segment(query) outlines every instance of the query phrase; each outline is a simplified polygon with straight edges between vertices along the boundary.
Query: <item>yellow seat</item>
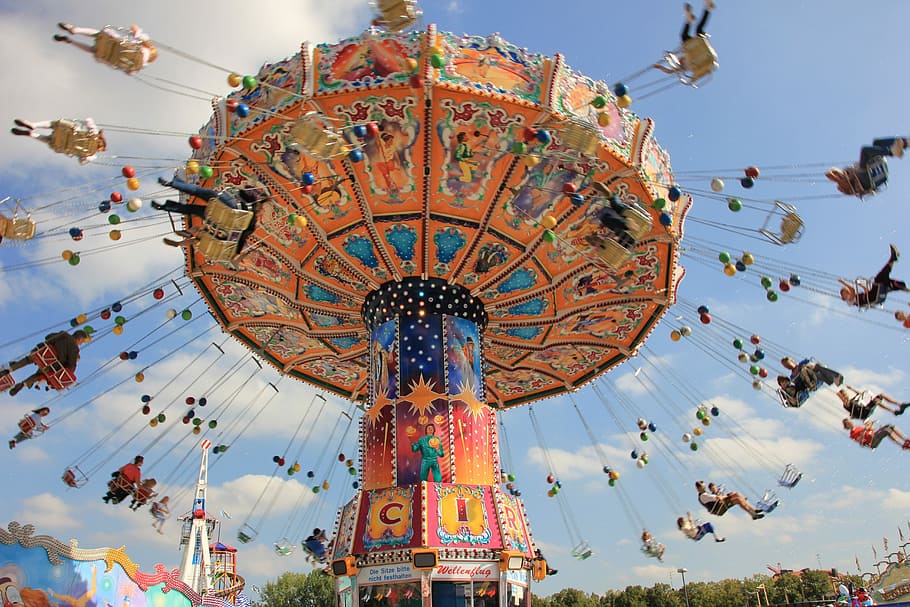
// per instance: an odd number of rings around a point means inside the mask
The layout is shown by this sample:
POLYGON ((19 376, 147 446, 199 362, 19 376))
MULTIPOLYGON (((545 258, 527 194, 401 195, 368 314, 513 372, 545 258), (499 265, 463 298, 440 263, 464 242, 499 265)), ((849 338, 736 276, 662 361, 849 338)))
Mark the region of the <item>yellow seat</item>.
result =
POLYGON ((211 262, 230 262, 236 254, 237 242, 224 240, 217 238, 209 232, 204 231, 199 234, 197 243, 195 245, 195 249, 200 252, 211 262))
POLYGON ((701 79, 715 71, 719 65, 717 59, 717 55, 710 43, 707 35, 701 34, 690 38, 683 43, 682 49, 685 56, 686 70, 688 73, 688 80, 687 84, 695 84, 701 79))
POLYGON ((614 240, 604 238, 596 234, 591 234, 585 238, 594 248, 594 250, 600 259, 606 263, 612 270, 617 271, 628 261, 631 256, 631 252, 614 240))
POLYGON ((84 130, 75 121, 66 119, 53 120, 51 138, 48 146, 56 152, 79 157, 86 158, 94 155, 100 150, 98 134, 84 130))
POLYGON ((629 235, 637 242, 651 231, 653 224, 651 216, 643 210, 633 206, 631 206, 622 213, 627 222, 629 235))
POLYGON ((34 222, 29 218, 19 218, 14 216, 12 219, 0 216, 0 237, 15 240, 28 240, 34 237, 36 227, 34 222))
POLYGON ((217 198, 214 198, 208 201, 204 211, 206 230, 210 228, 217 236, 218 232, 224 233, 223 239, 232 239, 231 234, 236 233, 235 241, 242 231, 248 228, 253 218, 253 212, 248 210, 233 209, 217 198))
POLYGON ((587 155, 595 155, 599 149, 600 141, 600 133, 593 125, 581 122, 573 121, 569 121, 562 126, 559 132, 561 143, 565 146, 587 155))
POLYGON ((139 71, 143 66, 143 59, 141 51, 142 42, 138 40, 116 37, 103 29, 95 38, 94 55, 98 61, 112 66, 129 74, 139 71))
POLYGON ((417 21, 421 13, 417 7, 415 0, 377 0, 376 4, 379 15, 376 20, 376 24, 381 26, 392 32, 398 32, 408 27, 417 21))
POLYGON ((344 138, 336 132, 327 128, 312 114, 308 114, 296 122, 290 132, 290 136, 294 143, 305 153, 320 160, 327 160, 344 154, 347 150, 344 138))

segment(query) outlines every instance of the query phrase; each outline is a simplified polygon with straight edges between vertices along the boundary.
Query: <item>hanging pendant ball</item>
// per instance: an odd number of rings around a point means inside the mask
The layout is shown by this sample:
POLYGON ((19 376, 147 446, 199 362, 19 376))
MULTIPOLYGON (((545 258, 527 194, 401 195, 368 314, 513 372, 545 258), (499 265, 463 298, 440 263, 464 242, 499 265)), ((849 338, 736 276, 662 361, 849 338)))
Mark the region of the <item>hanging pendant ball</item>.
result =
POLYGON ((313 477, 314 479, 315 475, 314 471, 311 470, 307 472, 307 477, 312 479, 313 477))
POLYGON ((411 88, 418 89, 423 87, 425 82, 424 78, 420 74, 414 73, 409 78, 409 85, 411 88))
POLYGON ((517 141, 512 144, 511 153, 515 155, 524 155, 527 151, 527 144, 523 142, 517 141))
POLYGON ((738 356, 737 359, 738 357, 739 362, 744 363, 750 361, 751 357, 747 354, 745 352, 741 352, 738 356))
POLYGON ((211 429, 213 429, 217 427, 217 421, 215 420, 211 420, 210 422, 209 420, 208 427, 211 429))
POLYGON ((377 136, 380 130, 378 123, 374 122, 369 122, 366 126, 368 136, 373 137, 377 136))
POLYGON ((199 406, 206 406, 207 402, 207 398, 205 397, 201 397, 198 402, 199 406))
POLYGON ((166 415, 163 413, 159 413, 157 417, 158 422, 160 423, 164 423, 166 419, 166 415))
POLYGON ((355 125, 352 129, 354 136, 361 139, 366 137, 367 131, 366 127, 363 125, 355 125))
POLYGON ((140 198, 131 198, 127 203, 127 210, 130 212, 135 212, 139 211, 142 207, 142 202, 140 198))
POLYGON ((516 480, 516 476, 512 473, 508 473, 507 477, 510 482, 514 482, 516 480))
POLYGON ((161 288, 156 288, 153 292, 153 298, 157 300, 159 300, 163 298, 165 294, 164 290, 161 288))
POLYGON ((699 319, 701 323, 706 325, 711 323, 712 319, 712 318, 709 313, 704 313, 699 316, 699 319))
POLYGON ((628 94, 628 88, 625 84, 621 82, 617 82, 613 88, 613 92, 616 97, 622 97, 628 94))
POLYGON ((221 452, 221 447, 219 446, 215 446, 212 450, 214 454, 217 454, 221 452))
POLYGON ((723 180, 719 178, 713 178, 710 183, 711 190, 715 192, 721 192, 724 188, 725 185, 723 180))
POLYGON ((636 450, 632 450, 630 453, 630 458, 633 459, 633 460, 638 458, 638 453, 636 450))
POLYGON ((702 432, 703 433, 701 428, 697 427, 694 427, 692 433, 695 436, 701 436, 702 432))
POLYGON ((756 365, 751 365, 749 370, 751 375, 758 375, 759 371, 759 367, 756 365))
POLYGON ((294 469, 291 467, 286 470, 288 476, 293 476, 295 473, 294 469))
POLYGON ((190 424, 191 418, 184 416, 182 419, 182 423, 186 425, 190 424))
POLYGON ((575 183, 571 182, 566 182, 562 188, 562 192, 566 194, 570 194, 576 192, 578 188, 575 183))
POLYGON ((760 174, 758 167, 752 166, 746 168, 744 172, 746 177, 753 179, 753 180, 759 178, 760 174))
POLYGON ((83 232, 79 227, 70 228, 68 232, 70 237, 77 242, 83 238, 83 232))
POLYGON ((763 350, 757 347, 753 354, 755 360, 762 360, 765 358, 765 354, 763 350))
POLYGON ((632 103, 632 99, 628 94, 618 97, 616 103, 619 108, 625 109, 631 106, 632 103))
POLYGON ((345 461, 345 457, 343 453, 340 453, 338 456, 338 460, 339 462, 343 462, 345 461))
POLYGON ((166 312, 166 316, 168 319, 172 319, 176 318, 177 314, 176 310, 172 308, 173 309, 168 309, 166 312))
POLYGON ((548 497, 555 497, 556 493, 554 489, 552 488, 550 488, 547 493, 548 497))
POLYGON ((114 318, 115 325, 120 325, 120 326, 124 325, 126 321, 125 317, 119 315, 114 318))
POLYGON ((692 333, 692 329, 688 325, 684 325, 679 329, 681 336, 685 337, 689 337, 692 333))
POLYGON ((192 317, 192 312, 188 309, 186 309, 181 312, 181 318, 186 321, 190 320, 192 317))
POLYGON ((700 314, 706 314, 710 312, 709 308, 708 307, 704 305, 700 305, 697 309, 697 313, 700 314))
POLYGON ((112 229, 109 233, 109 238, 113 241, 118 241, 121 239, 122 235, 121 231, 116 229, 112 229))
POLYGON ((648 441, 649 437, 647 433, 648 432, 641 432, 640 435, 640 440, 644 442, 648 441))
POLYGON ((109 212, 111 208, 111 204, 110 201, 104 200, 106 201, 101 201, 98 206, 99 212, 104 213, 105 213, 109 212))
POLYGON ((199 174, 203 179, 207 179, 212 177, 214 173, 213 167, 206 165, 202 165, 199 170, 199 174))
POLYGON ((305 228, 308 224, 308 219, 302 215, 297 215, 294 221, 293 226, 297 228, 305 228))
POLYGON ((801 282, 799 275, 795 274, 791 274, 789 278, 789 281, 790 285, 796 287, 796 286, 800 286, 801 282))
POLYGON ((86 334, 90 336, 95 332, 92 326, 90 325, 84 325, 83 330, 86 334))
POLYGON ((198 162, 194 160, 189 160, 185 165, 185 169, 187 173, 191 175, 196 174, 200 171, 200 166, 198 162))
POLYGON ((682 436, 682 441, 687 443, 691 441, 692 437, 691 434, 687 433, 684 433, 682 436))
POLYGON ((605 465, 606 466, 603 466, 602 470, 605 474, 609 475, 612 469, 605 465))
POLYGON ((755 182, 753 178, 746 176, 741 179, 740 182, 743 188, 748 189, 749 189, 753 187, 755 182))
POLYGON ((647 428, 647 421, 642 418, 638 418, 637 422, 636 423, 639 428, 639 429, 644 430, 647 428))
POLYGON ((553 231, 548 229, 544 231, 543 235, 543 239, 547 242, 551 243, 555 241, 556 240, 556 236, 554 232, 553 231))
POLYGON ((541 223, 543 227, 549 230, 557 226, 557 219, 551 215, 547 215, 542 218, 541 223))
POLYGON ((195 435, 199 435, 201 432, 201 430, 199 426, 197 426, 192 429, 192 433, 195 435))
POLYGON ((523 129, 522 136, 525 142, 529 142, 535 140, 537 135, 537 130, 532 127, 527 127, 523 129))
POLYGON ((733 198, 728 198, 728 209, 733 212, 737 212, 741 211, 742 207, 742 203, 739 199, 733 198))
POLYGON ((190 396, 185 399, 186 406, 187 405, 191 406, 192 405, 196 402, 194 397, 192 396, 190 396))
POLYGON ((355 149, 350 151, 348 156, 351 161, 355 163, 359 162, 363 160, 364 156, 363 152, 359 149, 355 149))
POLYGON ((769 290, 766 295, 767 300, 771 302, 775 302, 779 300, 779 296, 777 292, 773 290, 769 290))
POLYGON ((353 467, 349 467, 348 470, 349 475, 353 476, 357 474, 357 469, 353 467))
POLYGON ((734 338, 733 343, 734 348, 740 350, 744 347, 744 343, 741 339, 737 338, 734 338))
POLYGON ((636 465, 639 469, 643 469, 645 466, 647 462, 643 459, 639 459, 636 463, 636 465))
POLYGON ((280 457, 279 455, 275 455, 274 457, 273 455, 272 461, 277 464, 279 463, 280 457))
POLYGON ((445 67, 446 63, 445 59, 442 55, 436 54, 430 55, 430 62, 432 66, 437 69, 441 69, 445 67))
POLYGON ((716 417, 719 416, 720 411, 718 407, 716 406, 712 406, 710 410, 711 415, 716 417))
POLYGON ((115 214, 113 214, 108 217, 108 220, 109 224, 113 225, 117 225, 119 224, 121 220, 119 216, 115 214))
POLYGON ((763 287, 767 289, 771 287, 772 283, 771 279, 767 276, 763 276, 760 278, 760 282, 763 287))
POLYGON ((191 410, 187 411, 186 416, 188 419, 192 419, 195 417, 195 413, 194 409, 189 409, 191 410))
POLYGON ((767 378, 768 374, 768 370, 763 367, 762 366, 759 370, 759 377, 765 379, 763 378, 767 378))
POLYGON ((301 469, 301 467, 299 463, 295 462, 295 463, 292 467, 295 473, 300 471, 301 469))
POLYGON ((129 359, 129 354, 126 352, 124 351, 119 353, 119 359, 124 361, 129 359))
POLYGON ((609 474, 610 479, 614 481, 618 480, 620 477, 619 473, 615 470, 611 470, 609 474))
POLYGON ((788 292, 790 290, 790 286, 789 282, 785 279, 781 279, 778 286, 780 291, 784 292, 788 292))
POLYGON ((155 426, 156 428, 159 422, 156 418, 152 418, 149 422, 149 426, 154 428, 155 426))
POLYGON ((351 459, 349 458, 345 460, 345 466, 349 468, 354 466, 354 461, 351 459))
POLYGON ((324 481, 326 482, 323 482, 322 487, 323 490, 329 490, 330 486, 330 485, 328 481, 324 481))
POLYGON ((651 207, 655 209, 660 211, 665 208, 667 203, 666 199, 662 198, 657 198, 652 202, 651 207))
POLYGON ((552 139, 551 135, 548 130, 541 129, 536 131, 536 137, 537 141, 544 145, 548 145, 552 139))
POLYGON ((110 201, 113 203, 118 204, 122 202, 123 200, 123 195, 119 192, 112 192, 110 195, 110 201))
POLYGON ((235 111, 236 115, 242 118, 248 117, 250 113, 250 107, 246 104, 240 103, 236 105, 235 111))
POLYGON ((312 194, 314 188, 313 185, 303 185, 301 189, 302 192, 307 195, 312 194))
POLYGON ((142 403, 147 403, 151 401, 152 397, 147 394, 143 394, 140 399, 142 403))
POLYGON ((130 177, 126 182, 126 186, 129 190, 134 191, 139 189, 140 185, 140 180, 134 177, 130 177))
POLYGON ((753 380, 752 385, 753 389, 756 390, 761 390, 762 388, 762 383, 760 380, 756 379, 757 380, 753 380))
POLYGON ((125 178, 129 179, 135 177, 136 173, 134 168, 128 165, 121 168, 121 175, 125 178))
POLYGON ((314 494, 318 494, 320 490, 320 487, 318 486, 314 486, 312 487, 312 491, 314 494))
POLYGON ((597 122, 600 127, 608 127, 611 123, 611 115, 607 112, 597 112, 597 122))
POLYGON ((659 221, 663 226, 668 227, 672 225, 672 216, 666 212, 662 212, 659 216, 659 221))
POLYGON ((106 320, 110 319, 111 315, 111 310, 109 309, 105 309, 101 311, 99 315, 101 319, 106 320))
POLYGON ((239 86, 242 82, 242 78, 238 73, 232 73, 227 76, 227 82, 231 87, 235 87, 239 86))
POLYGON ((297 219, 298 215, 295 213, 291 213, 287 215, 286 220, 288 224, 288 225, 293 226, 295 223, 297 219))
POLYGON ((232 99, 227 99, 225 102, 225 106, 228 112, 235 113, 239 104, 236 100, 232 99))
POLYGON ((550 484, 554 483, 555 479, 555 477, 551 474, 546 477, 546 482, 550 484))
POLYGON ((582 205, 585 201, 584 196, 578 193, 571 193, 568 197, 570 201, 573 205, 578 206, 582 205))
POLYGON ((704 426, 709 426, 711 423, 711 421, 709 417, 706 417, 702 419, 701 422, 704 426))
POLYGON ((201 137, 197 135, 194 135, 189 137, 188 141, 189 145, 192 149, 198 150, 198 149, 202 148, 203 142, 201 137))
POLYGON ((242 79, 242 84, 243 88, 247 89, 251 89, 257 86, 257 80, 255 76, 249 75, 245 75, 242 79))
POLYGON ((616 483, 616 480, 612 478, 611 477, 608 481, 608 485, 611 487, 615 487, 616 483))
POLYGON ((725 275, 730 276, 735 276, 736 272, 737 272, 736 267, 735 265, 731 263, 727 263, 724 267, 724 271, 725 275))
POLYGON ((676 342, 680 340, 681 336, 680 332, 677 330, 672 330, 670 333, 670 337, 671 341, 676 342))
POLYGON ((355 481, 352 482, 352 486, 354 489, 358 489, 359 487, 359 482, 355 480, 355 481))
POLYGON ((748 266, 753 264, 755 260, 754 255, 749 252, 744 252, 742 256, 742 260, 744 264, 748 266))
POLYGON ((739 272, 745 272, 747 268, 746 264, 740 260, 737 260, 735 264, 734 263, 735 269, 739 272))
POLYGON ((668 188, 668 196, 669 200, 674 202, 679 200, 681 196, 682 192, 680 188, 675 185, 673 185, 668 188))
POLYGON ((657 428, 656 424, 653 422, 649 422, 648 426, 648 430, 652 432, 656 432, 657 428))
POLYGON ((147 415, 149 414, 151 410, 149 405, 144 405, 141 410, 143 414, 147 415))
POLYGON ((407 66, 407 71, 412 72, 418 68, 419 64, 417 60, 410 56, 405 62, 407 66))
POLYGON ((705 417, 705 413, 703 409, 699 408, 696 412, 696 417, 699 421, 705 417))
POLYGON ((696 442, 692 442, 690 445, 690 450, 693 451, 697 451, 698 449, 698 445, 696 442))
POLYGON ((750 341, 753 345, 757 345, 761 343, 761 337, 756 334, 752 334, 754 335, 750 336, 750 341))
MULTIPOLYGON (((602 95, 596 95, 591 101, 591 106, 597 109, 601 109, 605 107, 607 103, 606 97, 602 95)), ((621 85, 618 82, 617 87, 621 85)))

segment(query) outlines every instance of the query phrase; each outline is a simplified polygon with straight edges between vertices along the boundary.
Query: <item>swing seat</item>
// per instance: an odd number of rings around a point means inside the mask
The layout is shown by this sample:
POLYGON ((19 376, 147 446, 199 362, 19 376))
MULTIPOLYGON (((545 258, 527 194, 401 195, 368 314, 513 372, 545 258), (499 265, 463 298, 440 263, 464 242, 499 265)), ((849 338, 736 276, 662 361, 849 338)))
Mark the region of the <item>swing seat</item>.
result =
POLYGON ((315 117, 315 112, 306 115, 295 123, 290 132, 290 136, 293 141, 293 145, 297 146, 301 151, 319 160, 329 160, 347 153, 347 145, 344 139, 339 133, 327 128, 315 117))
POLYGON ((662 558, 665 551, 665 547, 663 544, 655 543, 650 544, 642 545, 641 550, 643 554, 650 558, 656 558, 662 561, 662 558))
POLYGON ((295 545, 288 540, 287 538, 283 538, 282 540, 274 544, 274 549, 277 555, 282 557, 291 555, 295 549, 295 545))
POLYGON ((8 373, 0 377, 0 393, 7 390, 14 386, 16 382, 11 373, 8 373))
POLYGON ((586 236, 586 240, 594 247, 594 251, 602 261, 606 263, 612 270, 617 271, 630 259, 631 255, 630 251, 614 240, 604 238, 595 234, 586 236))
POLYGON ((804 390, 797 392, 796 400, 794 404, 792 397, 782 389, 778 387, 777 394, 782 405, 786 408, 797 408, 803 405, 808 399, 811 393, 810 391, 804 390))
POLYGON ((111 28, 106 27, 95 37, 94 58, 98 61, 130 74, 137 72, 144 66, 142 51, 143 41, 130 37, 127 33, 126 37, 115 35, 111 28))
POLYGON ((48 144, 54 152, 85 158, 92 156, 99 151, 99 137, 97 133, 93 133, 84 129, 75 121, 68 119, 53 120, 50 140, 48 144))
POLYGON ((685 84, 695 87, 698 81, 711 74, 719 67, 717 55, 710 43, 708 35, 700 34, 690 38, 683 43, 682 48, 685 58, 685 80, 681 75, 681 79, 685 84))
POLYGON ((61 478, 66 485, 73 488, 79 488, 85 485, 88 481, 87 476, 80 470, 78 466, 74 466, 74 467, 66 469, 61 478))
POLYGON ((41 343, 30 355, 31 359, 38 368, 50 388, 57 390, 62 390, 76 382, 76 377, 73 372, 65 368, 59 363, 56 351, 53 347, 45 343, 41 343))
POLYGON ((231 208, 217 198, 212 198, 206 205, 204 213, 204 224, 207 230, 217 235, 226 234, 224 240, 238 240, 241 232, 249 227, 253 217, 253 211, 231 208))
POLYGON ((580 560, 585 560, 593 556, 593 551, 587 542, 583 542, 572 549, 572 556, 580 560))
POLYGON ((28 240, 34 237, 36 225, 30 218, 19 218, 15 216, 11 219, 0 215, 0 237, 15 240, 28 240))
POLYGON ((592 156, 597 154, 601 141, 600 133, 593 125, 580 121, 572 120, 565 123, 559 130, 560 142, 566 147, 571 148, 583 154, 592 156))
POLYGON ((108 489, 111 494, 110 503, 114 504, 118 504, 124 500, 127 497, 133 494, 133 486, 131 482, 119 475, 108 482, 108 489))
POLYGON ((393 32, 398 32, 406 28, 415 23, 422 13, 416 6, 416 0, 377 0, 376 7, 379 13, 374 22, 375 24, 393 32))
POLYGON ((781 476, 778 480, 778 485, 789 489, 794 487, 798 484, 802 477, 802 473, 791 464, 787 464, 781 476))
POLYGON ((653 223, 651 215, 636 206, 630 206, 628 209, 624 210, 623 215, 627 222, 629 235, 637 242, 652 230, 653 223))
POLYGON ((218 239, 207 232, 202 232, 199 236, 198 241, 195 245, 195 249, 203 254, 210 262, 219 263, 229 263, 237 253, 237 242, 218 239))
POLYGON ((767 238, 772 242, 779 245, 791 244, 797 242, 803 234, 804 222, 794 206, 780 201, 775 201, 775 207, 767 218, 763 226, 759 229, 759 233, 767 238), (781 215, 782 214, 779 231, 776 232, 769 227, 771 222, 781 215))
POLYGON ((252 528, 249 524, 244 524, 238 532, 237 537, 240 542, 245 544, 249 543, 255 539, 258 534, 256 530, 252 528))
POLYGON ((18 426, 21 433, 30 439, 37 425, 29 416, 25 416, 18 422, 18 426))
POLYGON ((773 490, 767 489, 762 497, 755 501, 754 506, 756 510, 759 510, 766 514, 773 512, 780 504, 780 500, 776 495, 773 490))

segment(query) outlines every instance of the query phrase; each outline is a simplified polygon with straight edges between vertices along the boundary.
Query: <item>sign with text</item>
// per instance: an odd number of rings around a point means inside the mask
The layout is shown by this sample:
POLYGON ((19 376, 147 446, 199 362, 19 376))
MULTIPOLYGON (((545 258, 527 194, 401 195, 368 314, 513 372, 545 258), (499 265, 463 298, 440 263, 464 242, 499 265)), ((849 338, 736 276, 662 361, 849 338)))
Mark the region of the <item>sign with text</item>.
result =
POLYGON ((473 581, 490 581, 498 579, 499 571, 498 564, 490 563, 460 562, 450 562, 441 564, 433 571, 432 580, 465 580, 469 579, 473 581))
POLYGON ((412 567, 410 563, 397 563, 372 566, 360 567, 358 572, 357 579, 358 585, 381 584, 386 584, 404 581, 410 581, 419 579, 421 573, 412 567))

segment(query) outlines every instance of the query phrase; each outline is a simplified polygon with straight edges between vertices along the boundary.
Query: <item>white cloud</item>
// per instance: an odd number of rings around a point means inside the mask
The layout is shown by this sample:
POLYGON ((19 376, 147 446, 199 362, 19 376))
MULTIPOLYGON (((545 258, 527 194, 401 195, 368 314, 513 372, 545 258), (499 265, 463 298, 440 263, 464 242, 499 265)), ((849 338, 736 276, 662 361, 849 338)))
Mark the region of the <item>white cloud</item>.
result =
POLYGON ((22 499, 22 509, 15 515, 20 522, 34 524, 37 528, 52 532, 71 529, 79 526, 78 521, 67 502, 49 493, 42 493, 22 499))

